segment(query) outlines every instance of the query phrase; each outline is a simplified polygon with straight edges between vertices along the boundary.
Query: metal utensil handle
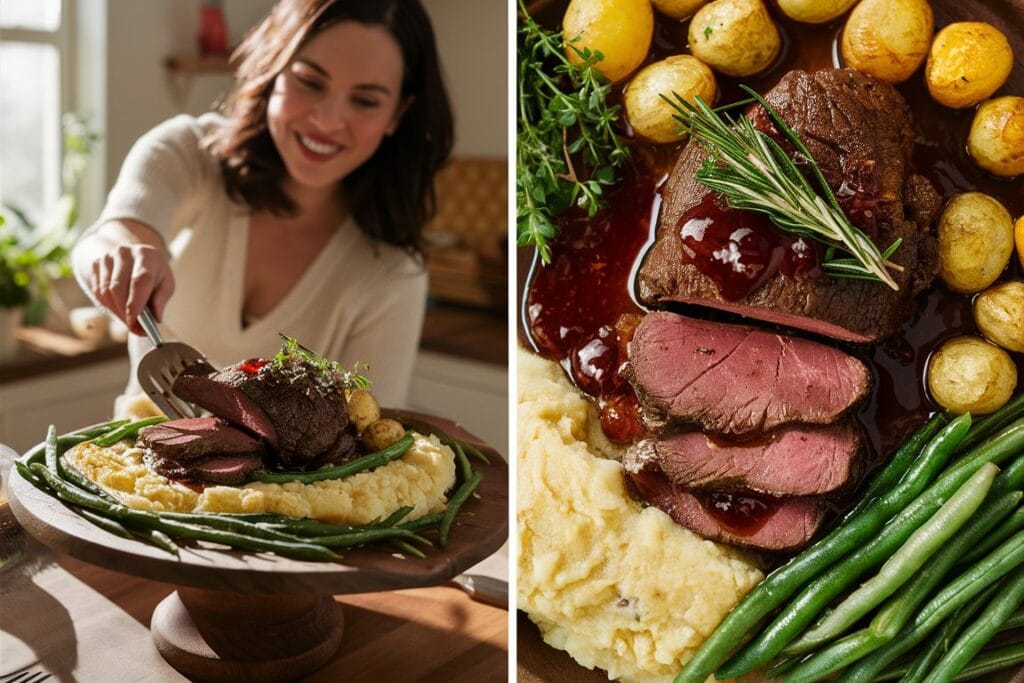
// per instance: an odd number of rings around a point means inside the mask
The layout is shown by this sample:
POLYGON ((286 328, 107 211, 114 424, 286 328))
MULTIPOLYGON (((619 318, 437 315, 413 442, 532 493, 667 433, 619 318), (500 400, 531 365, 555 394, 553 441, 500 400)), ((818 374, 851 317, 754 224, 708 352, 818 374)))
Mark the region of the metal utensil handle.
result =
POLYGON ((162 337, 148 305, 143 308, 138 317, 138 322, 143 329, 147 336, 157 348, 163 345, 162 337))

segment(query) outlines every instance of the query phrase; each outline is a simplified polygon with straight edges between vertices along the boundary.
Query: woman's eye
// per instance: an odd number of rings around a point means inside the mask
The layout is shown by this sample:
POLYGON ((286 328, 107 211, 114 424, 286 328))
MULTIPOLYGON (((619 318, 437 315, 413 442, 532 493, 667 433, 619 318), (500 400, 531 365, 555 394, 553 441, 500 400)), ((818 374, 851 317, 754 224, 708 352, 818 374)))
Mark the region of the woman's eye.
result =
POLYGON ((354 98, 354 103, 358 106, 362 108, 372 109, 380 106, 380 102, 378 100, 367 98, 360 98, 356 97, 358 98, 354 98))
POLYGON ((321 83, 317 80, 300 75, 295 74, 295 78, 299 84, 308 89, 319 92, 323 89, 321 83))

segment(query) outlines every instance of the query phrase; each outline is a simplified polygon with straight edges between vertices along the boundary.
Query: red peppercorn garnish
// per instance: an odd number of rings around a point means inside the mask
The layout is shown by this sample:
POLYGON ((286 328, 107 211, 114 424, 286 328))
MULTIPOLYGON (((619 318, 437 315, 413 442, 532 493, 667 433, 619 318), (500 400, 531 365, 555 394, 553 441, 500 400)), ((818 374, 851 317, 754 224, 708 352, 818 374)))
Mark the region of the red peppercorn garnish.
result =
POLYGON ((257 374, 260 370, 270 362, 269 360, 261 359, 253 359, 243 362, 238 366, 240 370, 248 374, 253 375, 257 374))

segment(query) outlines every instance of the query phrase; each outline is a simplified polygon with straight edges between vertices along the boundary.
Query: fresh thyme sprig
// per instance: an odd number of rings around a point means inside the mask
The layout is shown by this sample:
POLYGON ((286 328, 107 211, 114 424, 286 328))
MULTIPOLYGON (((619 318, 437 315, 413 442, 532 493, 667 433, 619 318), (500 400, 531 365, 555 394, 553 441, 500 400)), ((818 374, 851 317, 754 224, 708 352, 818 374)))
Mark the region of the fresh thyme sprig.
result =
POLYGON ((613 131, 620 107, 606 103, 611 84, 593 67, 604 58, 600 52, 577 48, 570 39, 568 46, 581 60, 581 64, 572 64, 566 55, 562 32, 551 32, 541 27, 531 18, 520 0, 521 19, 519 31, 517 170, 517 243, 522 246, 534 246, 545 263, 551 259, 548 241, 557 234, 556 216, 575 204, 586 209, 590 217, 603 205, 604 188, 615 183, 615 172, 629 157, 628 149, 613 131))
POLYGON ((764 213, 781 230, 815 240, 828 246, 822 268, 832 277, 883 282, 894 290, 899 288, 887 269, 902 271, 902 267, 889 261, 901 244, 899 237, 883 252, 860 230, 854 226, 839 205, 816 162, 797 134, 785 123, 763 98, 751 89, 740 86, 764 107, 775 124, 805 159, 821 191, 817 191, 775 140, 755 127, 749 118, 740 116, 735 119, 717 113, 698 97, 691 103, 674 93, 675 100, 662 96, 679 113, 675 117, 709 153, 697 175, 696 180, 723 196, 730 207, 764 213), (837 253, 848 255, 835 259, 837 253))
MULTIPOLYGON (((369 388, 371 384, 370 380, 360 372, 360 363, 356 363, 355 367, 351 370, 347 370, 339 363, 328 359, 302 345, 295 339, 283 334, 279 334, 283 341, 282 347, 271 362, 271 366, 279 369, 287 367, 296 362, 304 362, 314 367, 322 379, 329 384, 336 385, 348 390, 369 388)), ((361 364, 364 370, 368 369, 367 364, 361 364)))

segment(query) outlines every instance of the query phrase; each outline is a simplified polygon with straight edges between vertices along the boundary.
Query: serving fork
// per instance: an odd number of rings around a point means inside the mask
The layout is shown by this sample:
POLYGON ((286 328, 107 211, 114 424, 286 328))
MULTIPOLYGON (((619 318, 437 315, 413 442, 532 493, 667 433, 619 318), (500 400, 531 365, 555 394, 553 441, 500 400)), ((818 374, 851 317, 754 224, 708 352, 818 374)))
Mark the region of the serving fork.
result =
POLYGON ((207 362, 205 356, 193 347, 181 342, 164 342, 150 310, 147 305, 138 316, 139 323, 154 346, 140 361, 137 370, 137 378, 140 385, 157 406, 169 417, 182 419, 200 416, 201 412, 198 407, 177 397, 172 390, 173 383, 183 370, 197 362, 207 362))

